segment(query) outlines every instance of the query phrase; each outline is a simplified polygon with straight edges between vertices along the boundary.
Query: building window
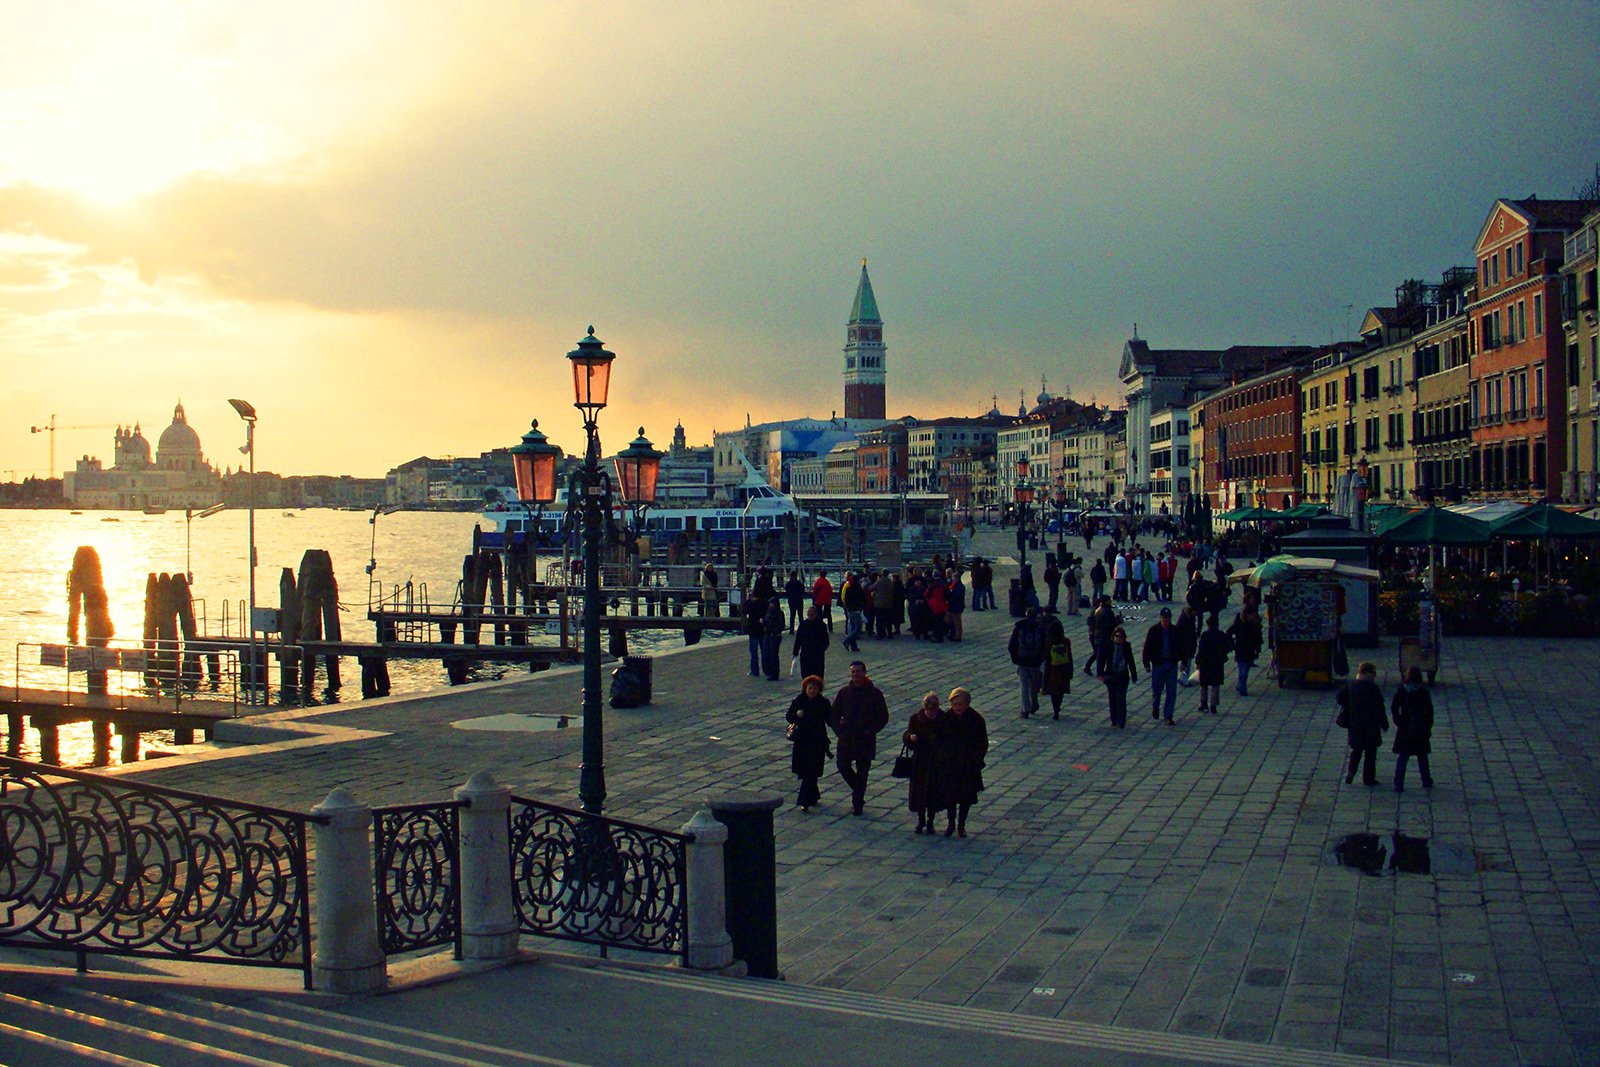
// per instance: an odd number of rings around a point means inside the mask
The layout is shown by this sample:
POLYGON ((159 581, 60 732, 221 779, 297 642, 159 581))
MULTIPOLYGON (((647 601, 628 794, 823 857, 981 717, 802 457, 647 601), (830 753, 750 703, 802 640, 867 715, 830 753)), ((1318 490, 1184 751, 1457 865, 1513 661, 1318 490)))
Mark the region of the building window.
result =
POLYGON ((1496 252, 1491 257, 1491 285, 1498 285, 1500 281, 1500 253, 1496 252))
POLYGON ((1517 325, 1517 340, 1526 340, 1527 336, 1526 309, 1526 302, 1523 300, 1519 300, 1516 305, 1517 325))
POLYGON ((1516 261, 1516 273, 1520 275, 1524 270, 1525 264, 1524 260, 1525 248, 1524 242, 1519 242, 1515 245, 1516 261))
POLYGON ((1533 299, 1534 333, 1535 336, 1542 336, 1544 331, 1543 298, 1543 294, 1535 294, 1533 299))

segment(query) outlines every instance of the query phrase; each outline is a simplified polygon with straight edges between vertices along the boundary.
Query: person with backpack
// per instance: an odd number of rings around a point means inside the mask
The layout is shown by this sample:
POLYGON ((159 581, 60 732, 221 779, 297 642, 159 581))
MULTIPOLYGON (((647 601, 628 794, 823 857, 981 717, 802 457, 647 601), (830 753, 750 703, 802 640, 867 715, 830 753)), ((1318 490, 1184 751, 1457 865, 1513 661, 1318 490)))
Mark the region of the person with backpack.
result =
POLYGON ((1041 679, 1041 668, 1047 653, 1046 635, 1039 625, 1037 607, 1029 606, 1023 617, 1015 624, 1008 645, 1009 656, 1017 669, 1021 696, 1021 718, 1026 719, 1038 710, 1041 679))
POLYGON ((1051 700, 1054 720, 1059 720, 1062 698, 1070 692, 1070 685, 1074 670, 1073 652, 1071 643, 1058 623, 1052 632, 1044 666, 1041 689, 1051 700))

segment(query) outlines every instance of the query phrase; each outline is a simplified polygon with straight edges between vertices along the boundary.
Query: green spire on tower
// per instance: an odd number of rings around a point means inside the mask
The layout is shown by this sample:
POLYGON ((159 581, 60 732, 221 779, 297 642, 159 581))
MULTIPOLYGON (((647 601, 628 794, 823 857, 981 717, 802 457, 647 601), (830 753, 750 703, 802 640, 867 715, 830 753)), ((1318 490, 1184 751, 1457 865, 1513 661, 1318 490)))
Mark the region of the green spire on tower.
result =
POLYGON ((880 324, 881 320, 867 269, 867 261, 863 256, 860 279, 855 297, 849 322, 852 325, 865 322, 880 324))

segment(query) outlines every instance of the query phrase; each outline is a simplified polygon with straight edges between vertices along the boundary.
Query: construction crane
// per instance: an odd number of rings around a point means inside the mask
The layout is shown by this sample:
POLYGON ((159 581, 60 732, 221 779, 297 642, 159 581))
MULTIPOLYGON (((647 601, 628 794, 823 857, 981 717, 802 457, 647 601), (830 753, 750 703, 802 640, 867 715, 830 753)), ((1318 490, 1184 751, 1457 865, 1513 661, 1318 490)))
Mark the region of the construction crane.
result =
POLYGON ((30 427, 30 433, 36 434, 43 433, 49 433, 49 466, 46 473, 46 479, 57 477, 55 450, 55 434, 57 430, 69 431, 110 429, 115 427, 109 424, 58 426, 56 414, 51 414, 48 422, 42 425, 35 425, 30 427))

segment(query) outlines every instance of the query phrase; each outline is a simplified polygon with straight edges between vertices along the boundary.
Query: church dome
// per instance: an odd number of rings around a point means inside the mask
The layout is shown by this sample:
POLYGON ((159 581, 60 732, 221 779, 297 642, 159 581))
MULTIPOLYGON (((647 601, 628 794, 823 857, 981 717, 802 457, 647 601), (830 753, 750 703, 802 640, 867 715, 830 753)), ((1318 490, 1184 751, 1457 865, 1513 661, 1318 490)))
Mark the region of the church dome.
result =
POLYGON ((180 402, 175 408, 172 423, 161 433, 158 443, 158 456, 164 460, 184 456, 198 457, 201 453, 200 441, 197 434, 187 423, 183 406, 180 402))
POLYGON ((124 450, 131 455, 141 457, 148 463, 150 457, 150 444, 144 437, 137 422, 134 428, 125 440, 124 450))

